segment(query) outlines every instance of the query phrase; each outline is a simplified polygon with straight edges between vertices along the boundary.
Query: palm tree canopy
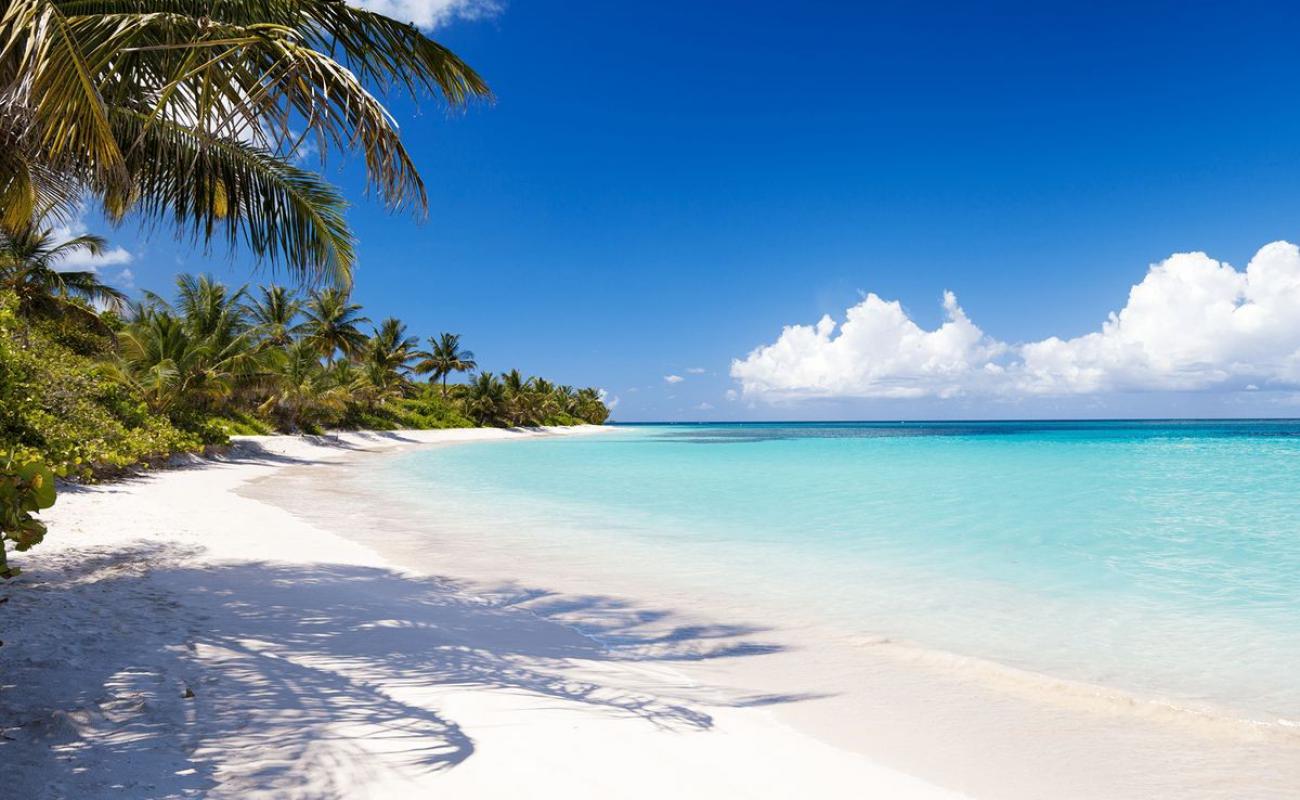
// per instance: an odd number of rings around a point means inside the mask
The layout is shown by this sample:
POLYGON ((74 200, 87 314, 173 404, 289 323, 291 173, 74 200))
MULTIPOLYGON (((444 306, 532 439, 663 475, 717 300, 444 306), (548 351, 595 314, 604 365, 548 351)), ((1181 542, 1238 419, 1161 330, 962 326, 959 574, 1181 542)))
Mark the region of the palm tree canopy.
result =
POLYGON ((250 315, 256 331, 263 344, 269 347, 287 347, 300 331, 302 326, 297 320, 302 304, 283 286, 273 285, 260 288, 260 297, 252 302, 249 309, 250 315))
POLYGON ((390 317, 382 322, 367 344, 367 358, 387 369, 398 372, 405 372, 409 361, 415 357, 418 338, 408 335, 406 325, 396 318, 390 317))
POLYGON ((371 185, 389 207, 427 208, 425 187, 399 136, 396 123, 368 86, 383 96, 397 91, 414 97, 438 97, 453 107, 490 94, 482 79, 459 58, 409 24, 333 0, 10 0, 0 9, 0 223, 12 229, 24 224, 43 202, 67 202, 87 190, 99 197, 108 213, 117 219, 134 209, 150 220, 171 220, 196 240, 243 243, 273 266, 282 264, 300 277, 348 282, 354 258, 351 235, 343 218, 344 200, 320 177, 291 162, 303 139, 311 137, 321 158, 351 150, 361 155, 371 185))
POLYGON ((64 241, 57 241, 52 228, 28 226, 13 230, 0 230, 0 288, 13 292, 17 298, 19 312, 29 316, 58 316, 73 315, 102 330, 104 324, 88 308, 71 301, 80 301, 91 306, 98 305, 117 311, 125 307, 126 297, 122 292, 100 281, 96 273, 89 270, 62 270, 57 267, 64 259, 82 252, 92 255, 101 254, 106 244, 101 237, 90 235, 77 236, 64 241))
POLYGON ((368 339, 359 327, 370 320, 360 314, 361 306, 351 303, 347 292, 337 288, 329 288, 312 293, 304 309, 305 320, 303 329, 308 342, 315 347, 320 355, 331 361, 338 352, 349 358, 361 352, 368 339))
POLYGON ((460 348, 461 335, 444 332, 437 338, 429 337, 430 350, 415 352, 414 357, 419 359, 414 367, 414 371, 419 374, 429 374, 431 380, 445 379, 451 372, 460 372, 471 371, 477 368, 474 353, 460 348))

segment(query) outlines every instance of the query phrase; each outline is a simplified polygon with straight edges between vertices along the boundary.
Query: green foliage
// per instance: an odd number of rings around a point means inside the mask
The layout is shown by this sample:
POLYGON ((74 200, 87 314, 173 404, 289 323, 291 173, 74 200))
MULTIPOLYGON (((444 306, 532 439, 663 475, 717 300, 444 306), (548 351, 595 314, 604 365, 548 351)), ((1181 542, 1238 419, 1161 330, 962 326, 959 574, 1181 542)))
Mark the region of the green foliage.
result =
POLYGON ((56 494, 54 473, 37 455, 0 452, 0 578, 9 579, 20 572, 8 565, 6 552, 11 541, 15 550, 24 551, 43 540, 47 527, 33 514, 55 504, 56 494))
POLYGON ((437 397, 401 398, 384 406, 368 410, 354 405, 342 421, 342 427, 361 429, 384 430, 413 429, 440 429, 474 427, 474 423, 456 409, 454 405, 437 397))
POLYGON ((526 378, 516 369, 499 377, 490 372, 481 373, 465 387, 459 387, 451 396, 457 399, 465 414, 478 425, 501 427, 583 424, 603 424, 610 415, 598 389, 590 388, 576 390, 568 386, 556 386, 541 378, 526 378))
POLYGON ((425 187, 381 98, 435 96, 452 106, 491 95, 483 80, 454 54, 409 23, 335 0, 212 3, 208 0, 99 0, 6 0, 0 22, 0 228, 21 226, 45 204, 73 205, 87 193, 100 201, 108 214, 119 219, 131 212, 146 220, 174 223, 178 233, 206 243, 218 238, 250 249, 267 265, 287 267, 297 276, 348 283, 354 258, 344 199, 322 176, 297 166, 302 141, 314 142, 321 160, 351 152, 363 163, 369 184, 388 206, 427 210, 425 187))
POLYGON ((207 422, 220 428, 223 433, 227 436, 271 435, 278 433, 273 424, 251 412, 238 410, 228 410, 219 415, 211 417, 207 422))
POLYGON ((175 427, 168 418, 152 414, 143 396, 130 385, 119 379, 104 360, 74 352, 49 333, 45 324, 18 324, 13 295, 0 294, 0 447, 39 451, 48 463, 86 477, 110 472, 135 464, 161 460, 176 452, 198 450, 204 442, 199 436, 175 427))
POLYGON ((206 276, 181 275, 173 302, 151 294, 127 313, 100 313, 74 299, 59 308, 76 306, 78 312, 34 314, 15 291, 0 290, 0 466, 0 500, 4 500, 3 534, 19 550, 39 542, 45 528, 31 514, 52 498, 53 479, 44 464, 60 474, 89 479, 227 442, 232 435, 352 428, 381 430, 603 423, 609 414, 596 389, 575 390, 512 370, 501 377, 484 371, 467 384, 446 384, 447 375, 473 370, 476 364, 453 333, 431 340, 433 352, 417 351, 418 341, 398 319, 386 319, 368 336, 360 328, 367 320, 344 291, 314 292, 304 303, 284 289, 270 288, 251 294, 242 287, 232 289, 206 276), (429 374, 431 383, 415 383, 413 374, 429 374))

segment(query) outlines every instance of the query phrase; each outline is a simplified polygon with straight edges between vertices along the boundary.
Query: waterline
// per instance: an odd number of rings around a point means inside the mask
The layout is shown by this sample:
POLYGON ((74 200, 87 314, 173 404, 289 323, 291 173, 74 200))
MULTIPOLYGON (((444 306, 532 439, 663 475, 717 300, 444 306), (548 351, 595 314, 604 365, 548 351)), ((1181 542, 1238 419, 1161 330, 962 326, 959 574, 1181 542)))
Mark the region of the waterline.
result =
POLYGON ((411 453, 385 462, 385 485, 403 497, 453 500, 461 518, 493 532, 494 545, 525 555, 581 551, 589 562, 636 564, 698 590, 723 591, 771 612, 824 623, 867 637, 895 640, 1081 686, 1093 686, 1174 708, 1283 728, 1300 717, 1300 692, 1291 670, 1300 660, 1300 466, 1300 423, 1264 422, 851 424, 639 427, 592 439, 556 439, 411 453))

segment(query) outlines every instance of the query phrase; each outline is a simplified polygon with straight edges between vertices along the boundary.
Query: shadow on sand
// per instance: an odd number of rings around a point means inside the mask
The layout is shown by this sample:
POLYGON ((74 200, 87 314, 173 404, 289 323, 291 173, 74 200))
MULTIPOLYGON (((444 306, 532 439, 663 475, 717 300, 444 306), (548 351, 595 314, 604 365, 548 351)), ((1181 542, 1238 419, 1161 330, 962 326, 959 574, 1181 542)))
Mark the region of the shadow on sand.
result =
POLYGON ((154 797, 257 794, 281 797, 347 795, 346 788, 326 784, 329 775, 367 770, 376 749, 414 770, 449 770, 474 754, 473 734, 439 711, 440 694, 466 687, 487 687, 569 702, 594 713, 631 717, 674 731, 700 731, 713 726, 707 706, 738 707, 798 701, 804 696, 743 694, 713 687, 648 686, 619 672, 624 662, 668 662, 762 655, 781 647, 755 639, 763 630, 740 625, 674 626, 668 611, 640 608, 606 596, 567 597, 535 589, 490 601, 467 596, 452 582, 372 568, 249 562, 196 566, 182 547, 150 545, 129 550, 89 550, 48 560, 8 592, 12 600, 0 608, 0 735, 0 759, 14 797, 91 797, 111 786, 113 797, 154 797), (347 749, 354 737, 364 737, 368 750, 347 749), (579 623, 584 633, 556 622, 579 623))

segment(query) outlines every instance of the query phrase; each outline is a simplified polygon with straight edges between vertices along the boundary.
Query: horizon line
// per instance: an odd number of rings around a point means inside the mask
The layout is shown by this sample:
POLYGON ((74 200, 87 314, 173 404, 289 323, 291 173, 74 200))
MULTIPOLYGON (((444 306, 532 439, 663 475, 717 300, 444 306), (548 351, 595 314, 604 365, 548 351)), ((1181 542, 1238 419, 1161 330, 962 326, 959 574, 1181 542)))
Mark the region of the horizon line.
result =
POLYGON ((607 420, 606 425, 708 425, 773 424, 825 425, 844 424, 901 424, 1007 423, 1158 422, 1300 422, 1300 417, 1257 417, 1126 417, 1104 418, 976 418, 944 419, 869 419, 803 420, 794 419, 782 420, 725 420, 631 421, 607 420))

